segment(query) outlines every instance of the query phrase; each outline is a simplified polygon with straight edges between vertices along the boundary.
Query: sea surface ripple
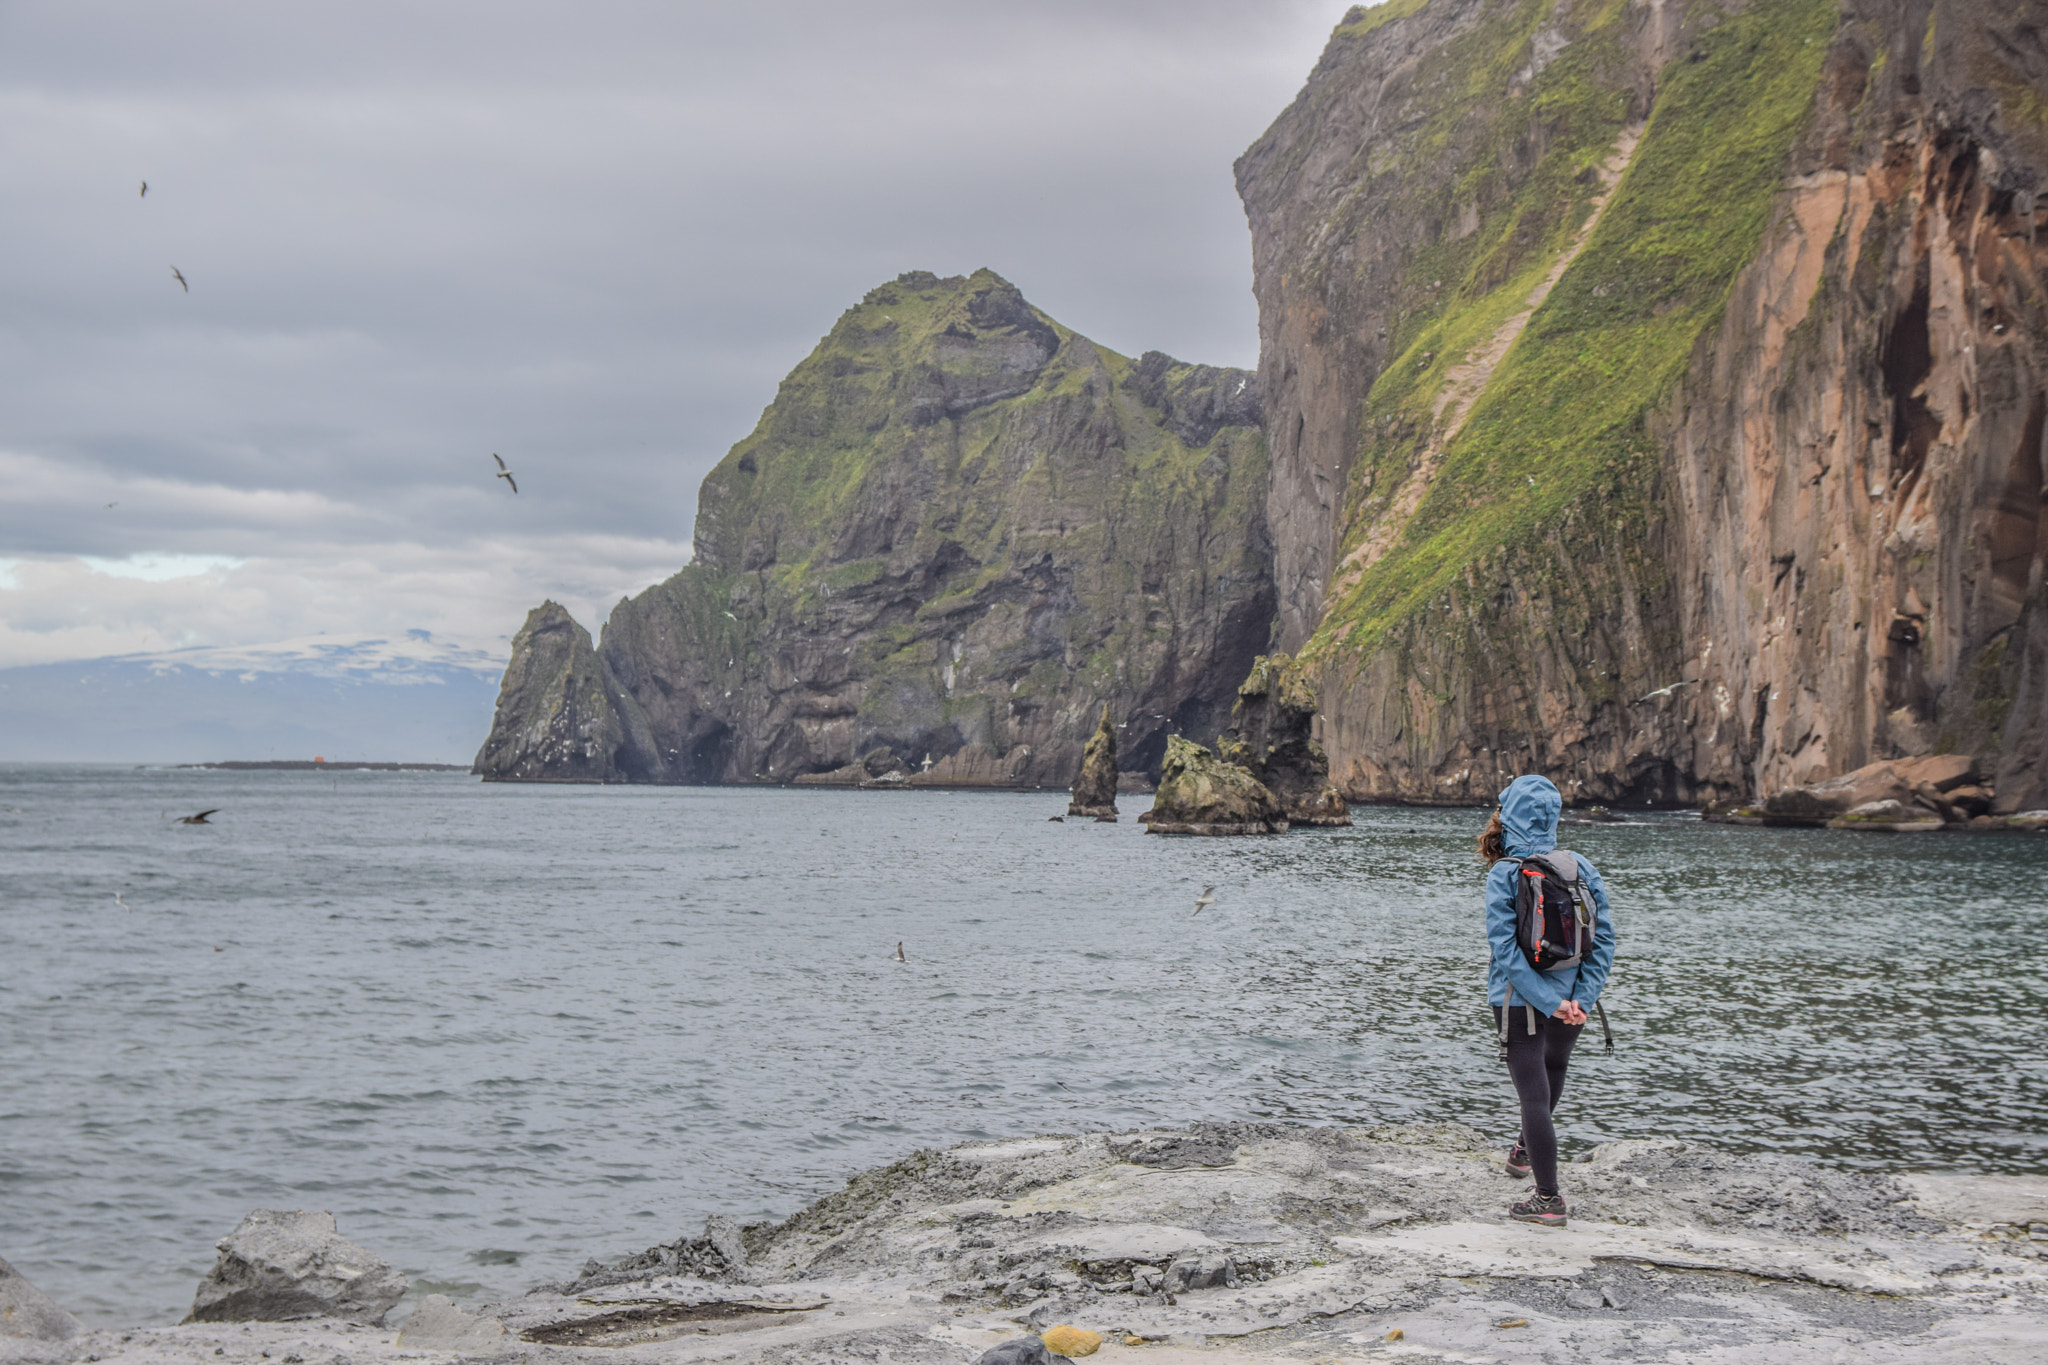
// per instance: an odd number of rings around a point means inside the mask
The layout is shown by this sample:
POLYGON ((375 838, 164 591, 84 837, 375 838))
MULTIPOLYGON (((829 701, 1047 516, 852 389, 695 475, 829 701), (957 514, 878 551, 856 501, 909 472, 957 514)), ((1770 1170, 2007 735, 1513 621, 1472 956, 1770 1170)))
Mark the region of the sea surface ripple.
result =
MULTIPOLYGON (((1510 1138, 1512 1099, 1487 1029, 1473 810, 1358 808, 1355 828, 1232 841, 1147 837, 1132 818, 1148 799, 1126 797, 1122 824, 1051 823, 1064 794, 483 785, 461 774, 271 772, 0 766, 0 1255, 88 1321, 115 1325, 181 1317, 220 1237, 251 1207, 331 1208, 346 1235, 393 1259, 423 1292, 495 1297, 700 1228, 706 1213, 781 1217, 867 1167, 958 1139, 1223 1118, 1321 1123, 1458 1120, 1510 1138), (170 818, 220 806, 208 827, 170 818)), ((1659 814, 1565 830, 1612 888, 1622 948, 1608 1000, 1617 1042, 1606 1056, 1589 1030, 1561 1114, 1569 1147, 1621 1137, 1679 1136, 1877 1170, 2048 1171, 2048 837, 1871 835, 1733 828, 1659 814)))

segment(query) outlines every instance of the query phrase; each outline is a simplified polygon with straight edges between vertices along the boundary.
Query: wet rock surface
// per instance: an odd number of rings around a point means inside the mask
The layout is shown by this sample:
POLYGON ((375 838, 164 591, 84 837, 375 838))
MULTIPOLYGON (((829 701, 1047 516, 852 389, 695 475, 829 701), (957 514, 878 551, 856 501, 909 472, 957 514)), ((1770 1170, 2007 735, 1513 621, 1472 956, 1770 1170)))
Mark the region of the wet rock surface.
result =
POLYGON ((1169 739, 1152 808, 1139 817, 1151 833, 1217 836, 1275 833, 1288 829, 1287 813, 1278 798, 1243 767, 1222 760, 1208 750, 1177 735, 1169 739))
POLYGON ((1329 758, 1312 734, 1317 708, 1316 695, 1307 671, 1285 654, 1258 657, 1238 692, 1229 729, 1218 742, 1218 757, 1244 767, 1279 799, 1291 824, 1346 827, 1352 823, 1347 804, 1331 782, 1329 758))
POLYGON ((377 1326, 407 1291, 407 1279, 382 1258, 339 1235, 333 1214, 324 1211, 254 1210, 218 1245, 218 1260, 211 1274, 201 1282, 187 1322, 277 1321, 324 1316, 377 1326))
MULTIPOLYGON (((1091 1359, 1166 1362, 1330 1361, 1370 1357, 1398 1330, 1400 1355, 1440 1361, 1630 1360, 1771 1365, 1814 1358, 1945 1365, 2040 1358, 2048 1348, 2048 1239, 2048 1178, 1879 1175, 1825 1170, 1791 1158, 1730 1154, 1679 1141, 1633 1141, 1599 1146, 1562 1170, 1572 1225, 1561 1233, 1506 1222, 1505 1206, 1522 1188, 1499 1172, 1500 1146, 1454 1124, 1322 1129, 1263 1123, 1204 1123, 1181 1129, 1041 1136, 921 1152, 867 1173, 780 1224, 717 1229, 632 1258, 473 1314, 506 1330, 494 1343, 406 1341, 411 1358, 912 1363, 924 1365, 1039 1359, 1040 1332, 1082 1345, 1100 1337, 1091 1359), (743 1252, 746 1284, 663 1268, 689 1255, 723 1277, 743 1252)), ((35 1344, 39 1360, 165 1362, 380 1362, 400 1357, 391 1333, 333 1322, 284 1325, 192 1325, 35 1344)))
POLYGON ((1109 709, 1104 707, 1096 729, 1084 746, 1079 771, 1072 786, 1069 815, 1101 817, 1114 817, 1118 814, 1115 802, 1119 779, 1116 748, 1116 727, 1111 718, 1109 709))

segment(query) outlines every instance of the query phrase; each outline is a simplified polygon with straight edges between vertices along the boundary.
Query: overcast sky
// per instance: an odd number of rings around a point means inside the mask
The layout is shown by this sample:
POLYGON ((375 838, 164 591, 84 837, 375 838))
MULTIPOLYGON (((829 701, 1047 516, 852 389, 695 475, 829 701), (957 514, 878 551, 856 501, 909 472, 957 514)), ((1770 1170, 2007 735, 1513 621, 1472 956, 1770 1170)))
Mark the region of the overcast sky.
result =
POLYGON ((528 607, 553 595, 594 628, 613 602, 687 562, 697 483, 771 400, 776 383, 868 288, 905 270, 998 270, 1055 317, 1115 349, 1250 366, 1257 357, 1247 235, 1230 164, 1294 96, 1346 6, 1333 0, 837 0, 831 3, 171 3, 0 2, 0 535, 0 667, 140 650, 416 630, 500 650, 528 607), (517 496, 492 477, 494 450, 518 473, 517 496))

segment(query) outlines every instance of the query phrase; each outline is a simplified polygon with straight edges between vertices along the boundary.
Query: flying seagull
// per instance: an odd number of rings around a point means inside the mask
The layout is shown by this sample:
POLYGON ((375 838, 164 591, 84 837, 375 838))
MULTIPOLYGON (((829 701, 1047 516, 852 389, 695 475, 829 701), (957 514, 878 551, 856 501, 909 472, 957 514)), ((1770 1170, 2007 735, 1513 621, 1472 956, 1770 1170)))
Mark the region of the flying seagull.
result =
POLYGON ((1639 702, 1645 702, 1655 698, 1669 696, 1675 693, 1678 688, 1689 685, 1695 685, 1698 680, 1684 680, 1653 691, 1638 699, 1639 702))
POLYGON ((113 895, 118 905, 125 910, 132 909, 126 903, 121 890, 117 889, 113 895))
POLYGON ((185 292, 189 295, 189 286, 182 274, 176 266, 173 264, 170 268, 172 274, 185 292))
POLYGON ((1212 885, 1205 887, 1195 903, 1195 914, 1199 914, 1203 908, 1210 904, 1215 903, 1215 899, 1212 894, 1216 887, 1212 885))
POLYGON ((146 179, 141 182, 139 197, 145 197, 148 191, 148 187, 146 179))
POLYGON ((211 808, 195 814, 179 818, 176 823, 188 825, 210 824, 209 816, 217 812, 222 808, 211 808))
POLYGON ((907 959, 905 955, 902 940, 896 946, 895 959, 900 963, 907 963, 907 959))
POLYGON ((496 477, 503 479, 510 485, 512 491, 516 494, 518 490, 513 474, 509 470, 500 456, 493 452, 493 459, 497 462, 498 470, 496 477))
POLYGON ((118 506, 118 501, 114 501, 104 504, 103 510, 107 509, 111 509, 118 506))

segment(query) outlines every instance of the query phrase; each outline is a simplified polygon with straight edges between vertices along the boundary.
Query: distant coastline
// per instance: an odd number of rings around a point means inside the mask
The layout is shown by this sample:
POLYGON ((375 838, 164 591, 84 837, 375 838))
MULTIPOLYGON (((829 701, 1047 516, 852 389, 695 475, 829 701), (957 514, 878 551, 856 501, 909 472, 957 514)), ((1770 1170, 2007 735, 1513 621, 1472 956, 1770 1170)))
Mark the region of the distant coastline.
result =
POLYGON ((202 769, 247 771, 268 770, 291 771, 334 771, 343 770, 468 772, 470 765, 420 762, 327 761, 322 759, 307 760, 225 761, 172 765, 180 769, 202 769))

